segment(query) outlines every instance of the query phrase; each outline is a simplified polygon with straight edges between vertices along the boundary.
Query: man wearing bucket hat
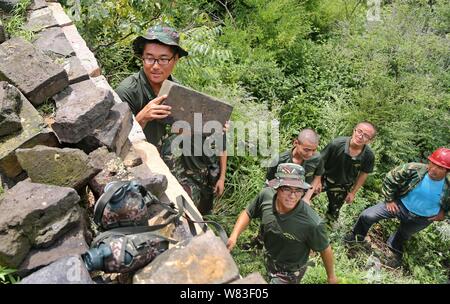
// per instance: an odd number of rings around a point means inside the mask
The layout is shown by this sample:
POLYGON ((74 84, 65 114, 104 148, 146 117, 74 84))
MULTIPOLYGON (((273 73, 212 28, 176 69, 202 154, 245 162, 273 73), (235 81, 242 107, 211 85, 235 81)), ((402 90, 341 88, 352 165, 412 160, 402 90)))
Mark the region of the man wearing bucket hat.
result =
POLYGON ((299 283, 305 273, 310 250, 320 252, 326 270, 329 283, 338 283, 334 271, 333 255, 323 221, 313 209, 300 199, 311 186, 304 181, 305 177, 303 167, 293 163, 284 163, 277 166, 275 178, 268 182, 269 187, 263 189, 260 193, 239 216, 226 246, 231 251, 234 247, 240 234, 244 231, 253 218, 260 218, 262 224, 266 266, 271 283, 278 284, 299 283))
POLYGON ((171 74, 180 58, 189 54, 179 46, 179 35, 173 28, 157 25, 148 29, 145 35, 137 37, 133 43, 134 54, 142 60, 142 69, 137 73, 130 76, 123 80, 115 90, 121 99, 127 103, 135 116, 137 121, 141 126, 148 141, 159 148, 161 146, 163 137, 167 134, 166 125, 158 121, 170 115, 170 106, 161 104, 167 96, 165 95, 157 97, 163 82, 167 79, 173 80, 171 74))
POLYGON ((173 81, 171 74, 180 58, 189 55, 179 44, 179 33, 169 26, 157 25, 149 28, 145 35, 137 37, 133 43, 134 54, 142 60, 143 67, 139 72, 128 77, 122 81, 115 90, 123 102, 127 102, 137 121, 142 127, 147 140, 157 147, 166 163, 197 206, 202 214, 210 213, 215 194, 220 196, 223 192, 224 188, 227 155, 225 150, 218 156, 214 155, 210 157, 203 155, 199 156, 183 155, 176 157, 171 153, 171 142, 178 134, 169 136, 170 126, 161 121, 171 114, 171 106, 162 104, 167 95, 157 97, 163 82, 167 79, 173 81))
POLYGON ((343 240, 349 244, 356 243, 364 243, 365 236, 372 225, 383 219, 396 218, 400 219, 400 225, 396 232, 389 237, 387 244, 392 253, 387 262, 392 267, 400 267, 404 244, 414 234, 424 229, 434 221, 443 221, 450 208, 450 149, 442 147, 433 152, 428 158, 428 164, 416 163, 408 163, 397 167, 388 173, 383 183, 382 190, 384 200, 376 205, 364 210, 359 217, 357 222, 352 231, 343 240))

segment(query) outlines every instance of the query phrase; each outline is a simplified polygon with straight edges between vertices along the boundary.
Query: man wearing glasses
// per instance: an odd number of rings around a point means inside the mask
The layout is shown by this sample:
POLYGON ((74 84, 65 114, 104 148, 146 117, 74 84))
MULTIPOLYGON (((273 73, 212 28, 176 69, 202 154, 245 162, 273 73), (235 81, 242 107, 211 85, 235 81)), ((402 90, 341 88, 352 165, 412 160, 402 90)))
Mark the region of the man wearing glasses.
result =
POLYGON ((339 137, 335 139, 324 148, 321 152, 321 157, 324 164, 325 171, 323 180, 329 203, 326 216, 330 224, 339 218, 339 211, 344 202, 352 203, 358 190, 362 187, 366 180, 369 173, 373 172, 375 157, 368 144, 375 138, 376 130, 373 124, 365 121, 357 124, 351 137, 339 137))
POLYGON ((305 172, 302 166, 292 163, 285 163, 278 165, 275 178, 269 181, 269 187, 263 189, 260 193, 239 216, 226 246, 230 251, 235 247, 238 237, 246 228, 252 219, 257 218, 261 219, 265 252, 266 266, 271 284, 296 284, 300 282, 306 270, 310 250, 319 251, 327 273, 327 282, 332 283, 337 283, 337 278, 334 271, 333 254, 323 221, 313 209, 303 201, 302 197, 311 186, 305 182, 305 172))
POLYGON ((176 158, 165 147, 171 147, 170 142, 177 134, 170 136, 170 126, 162 121, 171 114, 171 106, 162 104, 168 95, 158 96, 163 83, 166 79, 173 81, 171 74, 180 58, 189 55, 179 44, 179 34, 175 29, 166 26, 156 25, 148 29, 145 35, 137 37, 133 43, 134 54, 142 60, 143 67, 139 72, 128 77, 122 81, 115 90, 123 102, 127 102, 137 121, 142 127, 147 140, 157 147, 167 165, 193 200, 202 214, 209 213, 212 208, 214 194, 220 196, 224 190, 225 175, 227 156, 225 149, 220 155, 209 156, 204 155, 199 156, 183 155, 176 158))

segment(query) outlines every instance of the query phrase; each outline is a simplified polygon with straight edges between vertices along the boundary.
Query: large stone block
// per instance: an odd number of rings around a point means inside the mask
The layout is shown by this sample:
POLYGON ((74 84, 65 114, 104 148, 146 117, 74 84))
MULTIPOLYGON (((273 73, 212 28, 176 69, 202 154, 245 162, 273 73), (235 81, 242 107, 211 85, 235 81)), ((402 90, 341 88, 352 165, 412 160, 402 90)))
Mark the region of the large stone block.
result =
POLYGON ((50 8, 46 7, 38 10, 34 10, 29 13, 26 24, 25 23, 24 28, 31 31, 36 32, 42 31, 44 29, 52 27, 56 27, 59 26, 57 21, 54 17, 50 8))
MULTIPOLYGON (((171 81, 165 80, 160 90, 159 96, 165 95, 169 96, 165 100, 164 104, 172 107, 171 114, 166 120, 166 122, 171 123, 178 121, 186 121, 190 127, 191 132, 200 133, 211 133, 213 130, 204 130, 204 126, 209 122, 216 121, 223 127, 230 118, 233 108, 232 106, 215 98, 188 88, 171 81)), ((207 126, 213 127, 210 122, 207 126)))
POLYGON ((72 85, 64 92, 62 92, 59 97, 55 97, 57 108, 55 122, 52 127, 61 142, 70 143, 78 143, 84 138, 92 134, 94 130, 101 126, 109 114, 110 110, 114 103, 111 92, 97 87, 89 80, 81 82, 72 85))
POLYGON ((63 149, 43 146, 37 146, 30 149, 18 149, 16 152, 17 157, 23 169, 26 171, 32 182, 68 187, 76 189, 80 189, 88 183, 88 182, 98 171, 93 168, 89 162, 88 156, 82 150, 67 148, 63 149))
POLYGON ((132 127, 132 114, 130 109, 126 103, 118 103, 111 108, 108 116, 104 122, 90 135, 86 137, 77 144, 78 147, 87 153, 89 153, 101 146, 106 146, 111 151, 119 155, 121 154, 121 150, 128 138, 128 135, 132 127))
POLYGON ((50 264, 55 261, 66 256, 76 254, 80 255, 88 251, 89 247, 86 242, 85 237, 85 230, 86 228, 84 224, 78 224, 78 225, 58 239, 54 244, 47 248, 32 249, 21 264, 17 273, 19 275, 23 277, 40 268, 50 264))
POLYGON ((76 225, 80 221, 81 217, 77 204, 80 198, 76 191, 70 188, 31 183, 27 181, 23 181, 7 191, 2 198, 0 202, 0 208, 2 211, 0 214, 0 264, 9 267, 17 268, 26 256, 29 250, 33 246, 49 246, 57 239, 76 225))
POLYGON ((239 273, 237 267, 224 243, 210 231, 195 237, 187 244, 182 243, 166 251, 157 257, 148 265, 137 272, 133 278, 133 283, 148 284, 154 283, 159 284, 216 284, 227 283, 239 278, 239 273))
POLYGON ((0 45, 0 80, 6 80, 15 86, 30 100, 33 105, 37 106, 60 91, 67 87, 69 83, 67 73, 62 67, 55 63, 47 56, 28 42, 20 38, 16 37, 6 41, 0 45))
POLYGON ((51 130, 47 128, 42 118, 36 110, 26 98, 20 93, 22 106, 19 115, 23 129, 18 133, 12 134, 4 137, 0 137, 0 172, 10 178, 14 178, 20 174, 23 170, 20 165, 15 155, 15 151, 20 148, 31 148, 38 144, 57 147, 59 143, 55 135, 51 130))
POLYGON ((46 267, 43 268, 20 281, 20 284, 94 284, 85 266, 83 261, 79 255, 71 255, 60 259, 46 267))
POLYGON ((37 36, 33 44, 33 45, 49 56, 58 56, 67 57, 74 56, 75 53, 71 45, 64 34, 61 28, 57 27, 42 30, 37 36))

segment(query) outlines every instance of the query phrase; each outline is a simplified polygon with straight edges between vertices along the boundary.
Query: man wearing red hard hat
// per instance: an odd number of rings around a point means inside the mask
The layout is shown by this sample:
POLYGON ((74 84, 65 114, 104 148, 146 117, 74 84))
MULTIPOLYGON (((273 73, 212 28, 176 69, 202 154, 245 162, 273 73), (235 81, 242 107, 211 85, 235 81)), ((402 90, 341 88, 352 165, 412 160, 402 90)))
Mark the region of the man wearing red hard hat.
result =
POLYGON ((357 222, 352 231, 343 239, 348 243, 364 243, 365 236, 372 225, 383 219, 396 218, 400 219, 400 225, 395 233, 391 235, 387 241, 387 245, 393 254, 388 264, 396 267, 400 267, 404 242, 410 239, 412 235, 424 229, 434 221, 443 221, 450 208, 450 149, 442 147, 434 151, 428 158, 428 164, 414 163, 409 163, 396 167, 387 174, 383 183, 382 190, 384 201, 364 210, 359 217, 357 222))

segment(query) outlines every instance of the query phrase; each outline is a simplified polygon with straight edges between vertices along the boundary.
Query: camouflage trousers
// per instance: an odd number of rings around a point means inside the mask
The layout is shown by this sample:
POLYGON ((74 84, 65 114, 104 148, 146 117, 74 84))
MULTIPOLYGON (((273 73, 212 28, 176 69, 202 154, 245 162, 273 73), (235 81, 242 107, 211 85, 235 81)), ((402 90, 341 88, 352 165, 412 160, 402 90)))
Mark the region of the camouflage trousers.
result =
POLYGON ((307 269, 307 265, 302 266, 298 270, 294 271, 287 271, 281 267, 277 265, 271 261, 266 257, 265 262, 266 269, 268 273, 269 279, 269 284, 299 284, 305 273, 307 269))
POLYGON ((344 202, 347 195, 351 189, 352 185, 344 185, 334 184, 329 182, 325 179, 325 188, 329 202, 326 214, 327 220, 332 221, 336 221, 339 216, 339 212, 344 202))
POLYGON ((219 171, 206 168, 199 170, 195 170, 186 169, 182 161, 182 157, 174 157, 171 155, 163 155, 163 159, 173 174, 193 201, 199 211, 203 215, 210 214, 213 208, 214 194, 214 187, 219 175, 219 171))

